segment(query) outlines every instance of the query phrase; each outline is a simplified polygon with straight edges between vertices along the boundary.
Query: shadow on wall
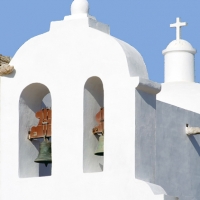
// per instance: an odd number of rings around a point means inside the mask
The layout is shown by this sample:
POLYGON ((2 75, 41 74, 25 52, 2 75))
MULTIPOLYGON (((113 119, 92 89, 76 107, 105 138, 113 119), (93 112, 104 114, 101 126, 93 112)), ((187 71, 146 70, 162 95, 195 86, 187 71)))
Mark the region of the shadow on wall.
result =
POLYGON ((22 92, 20 96, 19 103, 19 177, 22 178, 32 177, 47 176, 51 175, 51 163, 47 167, 43 164, 39 164, 34 162, 38 155, 39 151, 39 145, 43 139, 35 139, 31 141, 28 138, 28 132, 32 126, 38 126, 39 119, 35 118, 35 113, 45 107, 45 102, 49 102, 48 103, 47 107, 51 106, 51 97, 49 89, 45 85, 38 83, 34 83, 27 86, 22 92))
POLYGON ((96 77, 90 77, 86 82, 84 88, 84 101, 83 105, 84 109, 83 118, 84 120, 83 125, 84 123, 83 132, 83 173, 101 172, 103 171, 103 167, 104 161, 103 156, 98 156, 94 155, 94 153, 98 145, 98 135, 97 137, 92 133, 92 129, 96 126, 98 125, 95 119, 96 114, 99 112, 100 108, 104 107, 104 97, 103 84, 100 78, 96 77))
POLYGON ((179 198, 177 197, 166 196, 165 194, 164 199, 165 200, 179 200, 179 198))
POLYGON ((187 137, 189 138, 189 139, 193 145, 195 149, 199 156, 200 156, 200 145, 198 141, 196 140, 195 136, 191 135, 187 137))

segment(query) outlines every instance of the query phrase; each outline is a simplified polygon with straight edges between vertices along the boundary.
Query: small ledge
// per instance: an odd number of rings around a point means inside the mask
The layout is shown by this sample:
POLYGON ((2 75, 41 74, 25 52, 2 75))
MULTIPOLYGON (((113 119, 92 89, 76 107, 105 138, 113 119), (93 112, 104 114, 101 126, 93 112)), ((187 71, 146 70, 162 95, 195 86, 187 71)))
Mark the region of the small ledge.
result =
POLYGON ((0 66, 0 76, 2 76, 10 74, 14 71, 14 66, 10 66, 9 64, 3 64, 1 65, 0 66))
POLYGON ((200 134, 200 127, 186 127, 186 134, 189 135, 193 135, 200 134))
POLYGON ((9 65, 10 61, 11 61, 11 57, 5 56, 4 56, 0 54, 0 76, 2 76, 10 74, 14 71, 14 67, 9 65))
POLYGON ((161 84, 151 81, 150 80, 139 77, 135 77, 133 78, 134 80, 134 85, 137 90, 140 90, 147 93, 153 94, 155 95, 161 91, 161 84))

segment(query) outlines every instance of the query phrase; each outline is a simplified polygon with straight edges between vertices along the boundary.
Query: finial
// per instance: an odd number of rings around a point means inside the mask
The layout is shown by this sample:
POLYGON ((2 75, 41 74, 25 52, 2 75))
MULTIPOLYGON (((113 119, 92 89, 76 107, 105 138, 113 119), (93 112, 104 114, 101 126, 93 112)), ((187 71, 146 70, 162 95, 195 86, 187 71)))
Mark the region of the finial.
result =
POLYGON ((71 9, 71 15, 80 14, 88 14, 89 10, 89 4, 87 0, 75 0, 72 2, 71 9))
POLYGON ((176 39, 178 42, 181 38, 181 28, 182 26, 186 26, 188 24, 186 22, 182 22, 181 23, 180 18, 176 18, 176 23, 172 24, 170 24, 170 27, 176 28, 176 39))

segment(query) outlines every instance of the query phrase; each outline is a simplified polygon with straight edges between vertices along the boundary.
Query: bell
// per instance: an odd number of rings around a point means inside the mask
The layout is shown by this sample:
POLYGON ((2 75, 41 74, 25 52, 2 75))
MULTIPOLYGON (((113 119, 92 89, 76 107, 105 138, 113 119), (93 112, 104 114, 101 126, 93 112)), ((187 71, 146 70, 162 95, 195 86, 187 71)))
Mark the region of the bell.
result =
POLYGON ((102 134, 99 138, 99 141, 98 146, 95 153, 93 154, 99 156, 104 156, 104 137, 102 134))
POLYGON ((39 154, 37 158, 36 158, 34 162, 39 163, 44 163, 46 167, 49 163, 52 163, 51 150, 51 142, 45 140, 45 142, 44 140, 41 144, 40 142, 39 154))

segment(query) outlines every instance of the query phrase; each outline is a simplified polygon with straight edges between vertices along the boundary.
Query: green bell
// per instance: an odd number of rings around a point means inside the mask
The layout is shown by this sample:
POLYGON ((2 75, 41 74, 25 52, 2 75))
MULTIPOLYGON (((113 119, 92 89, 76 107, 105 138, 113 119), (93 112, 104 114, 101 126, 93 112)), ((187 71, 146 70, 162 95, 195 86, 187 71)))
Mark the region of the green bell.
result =
POLYGON ((95 153, 93 154, 99 156, 104 156, 104 137, 102 134, 99 138, 99 141, 98 146, 95 153))
POLYGON ((45 142, 44 140, 41 144, 40 142, 39 154, 37 158, 36 158, 34 162, 39 163, 43 163, 47 166, 50 163, 52 163, 51 150, 51 142, 45 140, 45 142))

